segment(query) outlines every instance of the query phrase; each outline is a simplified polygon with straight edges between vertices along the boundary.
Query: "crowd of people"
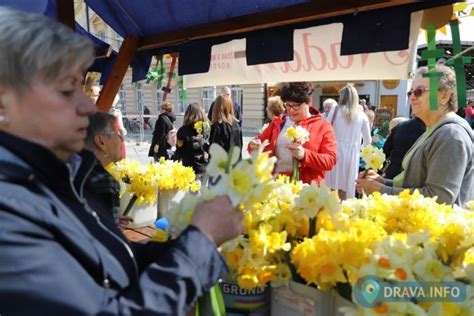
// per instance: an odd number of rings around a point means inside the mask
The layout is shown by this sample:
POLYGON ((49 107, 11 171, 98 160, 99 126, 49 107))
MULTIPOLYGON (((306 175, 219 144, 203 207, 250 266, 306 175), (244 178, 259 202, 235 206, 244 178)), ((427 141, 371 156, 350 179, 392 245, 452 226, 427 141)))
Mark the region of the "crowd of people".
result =
MULTIPOLYGON (((218 250, 219 245, 239 235, 243 229, 243 211, 233 208, 227 196, 220 196, 196 206, 190 225, 177 239, 166 243, 137 244, 127 240, 119 229, 132 219, 119 215, 118 183, 107 173, 104 167, 125 157, 124 142, 125 130, 115 104, 110 113, 97 113, 94 104, 100 93, 99 87, 92 87, 87 96, 83 90, 83 76, 95 57, 92 44, 82 36, 45 17, 0 8, 0 196, 0 249, 2 256, 0 263, 0 313, 7 315, 43 313, 54 314, 152 314, 185 315, 197 299, 226 273, 226 266, 218 250), (24 124, 24 117, 30 117, 29 124, 24 124)), ((342 199, 354 197, 356 192, 397 194, 405 189, 418 190, 425 196, 436 197, 442 203, 463 205, 473 199, 473 157, 472 106, 466 107, 466 120, 457 115, 456 81, 454 71, 447 66, 437 65, 435 70, 442 74, 438 81, 437 110, 430 109, 428 68, 419 68, 408 93, 413 119, 393 119, 383 149, 389 159, 382 175, 373 171, 359 174, 359 154, 362 147, 381 143, 374 126, 374 114, 359 97, 354 85, 347 84, 340 90, 338 101, 331 99, 324 101, 322 114, 313 104, 314 86, 309 82, 281 83, 278 95, 268 98, 266 111, 269 124, 246 148, 250 153, 266 142, 265 151, 278 158, 273 173, 292 176, 296 160, 300 181, 324 183, 338 192, 342 199), (290 127, 303 127, 309 134, 307 142, 292 142, 285 135, 290 127)), ((210 145, 217 143, 227 151, 243 147, 241 106, 232 101, 230 89, 226 87, 213 103, 207 116, 198 103, 189 104, 184 115, 183 125, 177 130, 173 103, 164 103, 155 125, 149 156, 158 161, 161 157, 178 160, 192 168, 204 185, 210 145), (209 123, 209 135, 202 129, 209 123)))

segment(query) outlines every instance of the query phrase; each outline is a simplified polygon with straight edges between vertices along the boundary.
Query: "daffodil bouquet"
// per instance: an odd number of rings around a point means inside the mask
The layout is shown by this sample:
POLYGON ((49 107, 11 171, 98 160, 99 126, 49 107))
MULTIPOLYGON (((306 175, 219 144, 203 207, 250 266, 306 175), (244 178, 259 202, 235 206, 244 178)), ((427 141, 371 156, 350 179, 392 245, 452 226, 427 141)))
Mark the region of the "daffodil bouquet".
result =
POLYGON ((372 169, 376 172, 382 168, 386 158, 384 152, 383 154, 383 150, 371 145, 368 146, 364 147, 361 151, 360 155, 364 162, 366 171, 365 170, 365 175, 367 175, 368 170, 372 169))
MULTIPOLYGON (((382 195, 378 193, 358 199, 350 199, 341 203, 342 210, 333 216, 321 213, 318 219, 318 234, 305 240, 296 246, 292 253, 291 259, 300 275, 307 282, 327 291, 339 288, 341 284, 349 284, 353 289, 360 278, 370 275, 375 276, 387 282, 398 281, 463 281, 471 290, 474 280, 474 212, 437 203, 435 198, 425 198, 416 191, 412 193, 406 190, 396 196, 382 195)), ((410 313, 414 315, 464 315, 473 301, 471 296, 464 304, 454 304, 449 302, 428 304, 412 300, 406 303, 380 303, 371 309, 357 308, 344 308, 346 315, 364 315, 379 314, 396 315, 410 313)))
MULTIPOLYGON (((302 145, 308 141, 309 141, 309 131, 302 127, 298 125, 296 127, 294 126, 290 126, 287 130, 285 134, 286 135, 287 139, 294 143, 297 143, 302 145)), ((299 175, 298 160, 295 158, 293 158, 293 165, 292 180, 294 181, 298 181, 299 179, 299 175)))
MULTIPOLYGON (((268 153, 263 153, 263 148, 253 153, 250 159, 244 160, 240 160, 239 153, 241 152, 236 148, 232 148, 229 153, 217 144, 213 144, 210 148, 211 159, 207 168, 207 173, 211 178, 209 188, 204 188, 200 195, 186 194, 179 204, 173 203, 170 211, 167 215, 170 225, 170 235, 173 239, 180 234, 190 223, 194 209, 198 203, 209 200, 219 195, 228 195, 233 206, 237 208, 244 209, 262 200, 265 200, 272 191, 273 187, 272 183, 272 172, 276 158, 270 157, 268 153)), ((223 303, 219 285, 213 286, 208 294, 199 299, 198 304, 198 309, 201 309, 203 305, 210 305, 215 315, 223 315, 223 303)))
POLYGON ((336 216, 340 209, 339 199, 336 193, 331 191, 325 186, 318 187, 314 182, 310 185, 292 181, 283 175, 273 181, 273 190, 266 198, 252 205, 244 210, 245 226, 244 234, 238 238, 222 246, 222 251, 225 256, 232 275, 237 281, 240 287, 249 289, 264 285, 269 282, 276 286, 282 284, 287 284, 291 280, 299 279, 290 261, 290 255, 292 248, 304 239, 312 229, 307 224, 315 221, 316 217, 322 212, 330 216, 336 216))
POLYGON ((179 162, 168 161, 163 158, 157 163, 142 164, 136 161, 125 159, 115 163, 109 164, 106 169, 121 185, 121 196, 126 191, 130 192, 131 198, 125 210, 124 215, 129 213, 134 204, 140 205, 156 203, 158 190, 186 190, 197 191, 200 187, 200 183, 196 180, 193 168, 185 167, 179 162))
POLYGON ((196 131, 199 134, 197 135, 201 137, 204 139, 208 139, 210 135, 211 126, 210 126, 209 122, 205 121, 197 121, 193 126, 196 131))

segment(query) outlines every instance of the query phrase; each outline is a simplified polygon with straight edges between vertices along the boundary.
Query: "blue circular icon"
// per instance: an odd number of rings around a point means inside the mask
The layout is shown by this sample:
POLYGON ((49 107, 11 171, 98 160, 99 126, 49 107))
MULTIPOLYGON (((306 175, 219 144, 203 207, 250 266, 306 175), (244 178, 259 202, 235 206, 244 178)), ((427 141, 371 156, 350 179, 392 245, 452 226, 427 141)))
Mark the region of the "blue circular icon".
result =
POLYGON ((365 276, 357 281, 355 285, 353 295, 356 303, 361 306, 370 308, 378 305, 380 301, 380 297, 382 292, 382 280, 375 276, 365 276))

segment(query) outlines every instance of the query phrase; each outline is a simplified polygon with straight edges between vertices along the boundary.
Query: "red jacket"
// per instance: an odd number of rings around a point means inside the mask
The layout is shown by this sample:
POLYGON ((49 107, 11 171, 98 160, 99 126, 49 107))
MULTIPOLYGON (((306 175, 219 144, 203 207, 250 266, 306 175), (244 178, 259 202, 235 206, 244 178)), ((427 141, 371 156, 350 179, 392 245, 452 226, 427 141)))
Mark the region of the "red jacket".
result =
MULTIPOLYGON (((319 185, 323 179, 324 180, 326 172, 332 169, 336 165, 337 145, 334 132, 331 124, 324 119, 319 113, 299 122, 296 125, 302 126, 309 131, 310 136, 310 140, 303 145, 305 152, 304 158, 299 162, 300 180, 306 183, 311 183, 315 179, 319 185)), ((270 151, 273 156, 274 154, 276 141, 281 130, 285 123, 286 117, 275 117, 270 124, 258 137, 261 141, 268 140, 270 144, 263 150, 270 151)), ((247 151, 251 151, 250 146, 247 151)))

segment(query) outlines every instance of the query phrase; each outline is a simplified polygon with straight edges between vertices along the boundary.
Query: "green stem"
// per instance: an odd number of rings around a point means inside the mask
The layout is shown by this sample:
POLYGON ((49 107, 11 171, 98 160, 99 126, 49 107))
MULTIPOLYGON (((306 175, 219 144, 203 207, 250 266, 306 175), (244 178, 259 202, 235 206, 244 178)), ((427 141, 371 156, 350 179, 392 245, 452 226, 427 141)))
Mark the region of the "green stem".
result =
POLYGON ((295 158, 293 158, 293 170, 291 180, 292 182, 296 182, 299 181, 299 172, 298 163, 299 163, 297 159, 295 158))
POLYGON ((316 234, 316 224, 317 218, 316 216, 313 218, 309 218, 309 233, 308 237, 311 238, 315 236, 316 234))
POLYGON ((363 178, 364 180, 368 174, 369 169, 367 169, 364 171, 363 178))
POLYGON ((126 216, 128 215, 132 208, 138 197, 134 194, 127 205, 126 209, 125 210, 123 215, 126 216))
POLYGON ((219 316, 225 316, 226 314, 225 308, 224 301, 221 290, 219 284, 215 284, 209 291, 210 292, 205 293, 200 297, 198 299, 195 306, 195 316, 204 316, 208 315, 219 316))

